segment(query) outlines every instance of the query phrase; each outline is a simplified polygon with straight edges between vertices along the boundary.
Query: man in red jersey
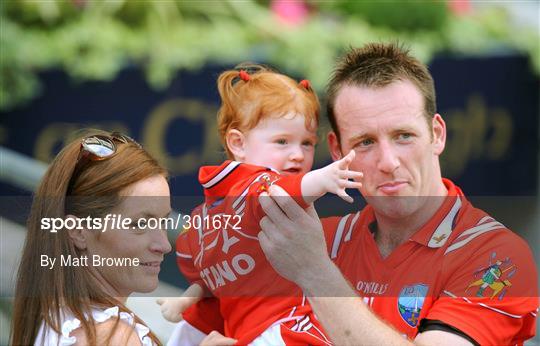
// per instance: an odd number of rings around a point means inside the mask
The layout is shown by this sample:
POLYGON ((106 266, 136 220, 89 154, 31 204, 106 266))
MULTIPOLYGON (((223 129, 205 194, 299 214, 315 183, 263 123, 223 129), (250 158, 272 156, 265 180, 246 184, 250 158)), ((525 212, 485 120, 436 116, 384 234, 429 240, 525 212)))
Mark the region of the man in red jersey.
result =
MULTIPOLYGON (((484 212, 473 207, 456 185, 442 177, 439 161, 446 139, 446 127, 441 115, 436 113, 433 80, 426 67, 396 45, 370 44, 358 49, 353 49, 338 63, 328 89, 328 114, 333 131, 327 136, 334 161, 353 148, 357 155, 349 168, 364 172, 362 194, 368 203, 367 207, 355 214, 319 220, 314 208, 301 209, 276 186, 269 189, 270 198, 260 198, 267 215, 261 222, 260 243, 268 259, 278 272, 301 287, 330 338, 336 345, 423 344, 429 345, 520 344, 534 335, 538 305, 537 273, 531 253, 526 243, 484 212)), ((207 345, 229 343, 214 333, 207 345)))
POLYGON ((328 88, 328 114, 333 130, 328 136, 331 154, 334 160, 353 149, 357 154, 350 167, 366 174, 361 191, 368 204, 362 211, 339 218, 323 219, 321 224, 314 209, 302 210, 278 188, 268 190, 272 199, 261 198, 261 203, 268 216, 261 221, 260 243, 268 259, 280 274, 298 284, 308 296, 316 314, 333 342, 338 345, 409 344, 465 345, 476 344, 520 344, 534 336, 538 305, 537 276, 532 255, 526 243, 484 212, 473 207, 456 185, 441 176, 439 157, 445 147, 446 129, 442 116, 436 113, 433 80, 426 67, 396 45, 370 44, 360 49, 352 49, 338 64, 328 88))

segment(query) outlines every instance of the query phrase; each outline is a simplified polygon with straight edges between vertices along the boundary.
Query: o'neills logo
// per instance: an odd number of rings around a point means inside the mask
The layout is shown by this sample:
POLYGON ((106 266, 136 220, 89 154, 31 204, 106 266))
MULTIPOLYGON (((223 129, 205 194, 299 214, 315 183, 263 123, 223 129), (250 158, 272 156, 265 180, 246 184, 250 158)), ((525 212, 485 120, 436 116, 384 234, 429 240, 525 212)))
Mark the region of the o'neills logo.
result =
POLYGON ((356 290, 365 295, 382 295, 386 292, 388 288, 388 284, 383 284, 376 282, 370 282, 358 281, 357 285, 356 286, 356 290))

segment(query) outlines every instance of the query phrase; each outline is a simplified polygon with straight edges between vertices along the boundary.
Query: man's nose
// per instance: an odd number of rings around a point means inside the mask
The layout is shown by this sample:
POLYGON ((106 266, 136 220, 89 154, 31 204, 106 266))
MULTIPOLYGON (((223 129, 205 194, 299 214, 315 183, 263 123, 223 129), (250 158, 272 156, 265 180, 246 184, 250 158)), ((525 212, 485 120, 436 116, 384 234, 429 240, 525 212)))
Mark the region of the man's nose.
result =
POLYGON ((394 147, 390 143, 384 142, 379 142, 379 148, 377 164, 377 168, 381 171, 385 173, 393 173, 400 165, 400 161, 396 151, 394 147))

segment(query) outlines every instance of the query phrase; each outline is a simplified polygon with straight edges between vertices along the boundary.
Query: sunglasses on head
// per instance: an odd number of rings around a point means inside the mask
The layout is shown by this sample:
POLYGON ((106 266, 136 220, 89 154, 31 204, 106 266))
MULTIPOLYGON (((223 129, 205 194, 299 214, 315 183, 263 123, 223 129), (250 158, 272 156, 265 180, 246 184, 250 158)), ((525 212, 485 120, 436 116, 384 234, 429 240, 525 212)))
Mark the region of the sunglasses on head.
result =
POLYGON ((99 134, 88 136, 82 139, 79 153, 70 182, 68 191, 70 191, 74 180, 80 173, 83 167, 85 167, 88 162, 93 161, 101 161, 112 158, 117 152, 117 143, 121 143, 125 144, 129 143, 133 143, 141 148, 140 144, 130 137, 117 132, 113 132, 109 135, 105 135, 99 134))
POLYGON ((140 147, 142 146, 129 136, 121 134, 118 132, 113 132, 109 135, 94 135, 86 137, 81 140, 81 147, 78 159, 80 162, 82 158, 86 157, 93 161, 98 161, 110 158, 116 154, 117 148, 115 142, 122 143, 133 143, 140 147))

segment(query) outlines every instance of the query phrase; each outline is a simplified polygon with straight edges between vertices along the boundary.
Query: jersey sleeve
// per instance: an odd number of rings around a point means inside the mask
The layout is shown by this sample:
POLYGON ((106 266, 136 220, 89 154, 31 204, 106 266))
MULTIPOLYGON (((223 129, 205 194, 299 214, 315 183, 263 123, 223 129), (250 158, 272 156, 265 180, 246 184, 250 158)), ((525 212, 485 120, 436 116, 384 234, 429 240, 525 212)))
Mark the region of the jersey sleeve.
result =
POLYGON ((190 284, 197 283, 204 285, 204 283, 200 277, 199 272, 194 265, 193 253, 195 253, 190 249, 193 244, 189 243, 191 242, 194 235, 190 233, 197 231, 193 229, 188 229, 179 234, 176 240, 176 261, 179 269, 182 274, 185 278, 190 284))
MULTIPOLYGON (((219 303, 218 299, 212 297, 204 298, 194 305, 189 308, 182 314, 184 319, 193 327, 205 334, 209 334, 213 329, 223 334, 224 332, 224 322, 220 312, 219 303)), ((192 232, 198 232, 194 229, 190 229, 181 233, 178 237, 176 243, 176 256, 179 269, 189 283, 198 283, 205 288, 205 283, 201 278, 198 271, 193 262, 192 254, 196 252, 190 249, 196 243, 193 238, 198 236, 192 232)))
POLYGON ((284 189, 295 201, 300 206, 305 209, 309 206, 303 199, 301 189, 301 184, 304 174, 301 174, 289 176, 283 176, 273 173, 269 173, 266 177, 254 183, 250 188, 248 195, 250 205, 253 217, 257 221, 266 215, 265 214, 258 200, 258 196, 264 191, 267 191, 270 186, 275 184, 284 189))
POLYGON ((536 315, 539 304, 537 281, 537 274, 532 254, 527 244, 520 238, 507 229, 500 229, 494 234, 487 234, 467 240, 470 235, 464 232, 464 236, 453 241, 445 251, 445 260, 442 268, 444 277, 440 296, 435 298, 434 304, 425 318, 431 320, 439 320, 463 332, 480 344, 500 345, 505 344, 521 344, 535 334, 536 315))

